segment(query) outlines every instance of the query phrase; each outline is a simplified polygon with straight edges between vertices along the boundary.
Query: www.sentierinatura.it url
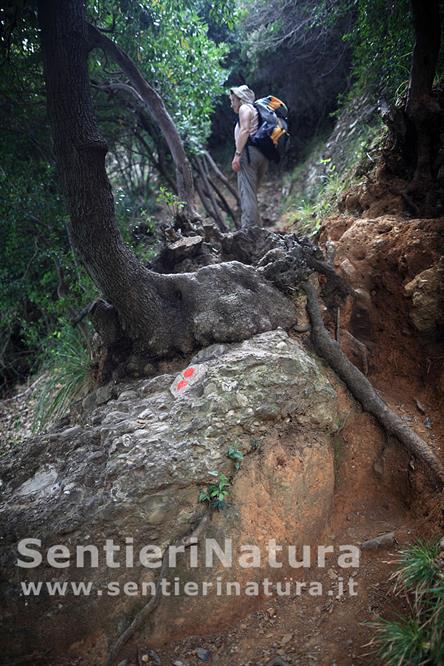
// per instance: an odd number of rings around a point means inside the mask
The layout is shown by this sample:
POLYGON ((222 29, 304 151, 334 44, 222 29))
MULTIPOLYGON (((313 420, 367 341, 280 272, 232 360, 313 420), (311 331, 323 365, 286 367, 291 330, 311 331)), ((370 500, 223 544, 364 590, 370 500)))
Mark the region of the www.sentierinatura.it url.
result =
POLYGON ((171 579, 163 578, 157 581, 127 582, 111 581, 102 587, 98 587, 91 582, 83 581, 24 581, 20 582, 21 595, 25 597, 48 596, 58 596, 62 597, 71 596, 139 596, 146 597, 158 594, 166 597, 175 596, 209 596, 286 597, 306 595, 316 597, 326 596, 336 598, 358 596, 357 581, 352 577, 346 577, 339 576, 328 586, 318 581, 295 581, 291 580, 275 581, 265 578, 261 581, 249 581, 242 583, 238 581, 225 581, 219 577, 212 581, 187 581, 183 582, 178 578, 171 579))

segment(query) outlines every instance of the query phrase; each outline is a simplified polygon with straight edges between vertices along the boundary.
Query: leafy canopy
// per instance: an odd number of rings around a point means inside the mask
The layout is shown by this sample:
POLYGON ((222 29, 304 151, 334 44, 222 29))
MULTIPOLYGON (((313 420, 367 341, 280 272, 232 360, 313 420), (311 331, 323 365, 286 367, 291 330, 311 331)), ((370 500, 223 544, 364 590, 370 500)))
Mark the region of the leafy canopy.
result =
MULTIPOLYGON (((206 141, 210 132, 210 121, 216 98, 222 93, 222 85, 228 74, 221 64, 227 53, 227 48, 223 43, 217 44, 208 37, 208 26, 202 17, 205 12, 212 21, 224 21, 230 9, 233 21, 232 1, 215 3, 209 10, 206 2, 186 0, 153 0, 149 3, 132 0, 95 0, 89 4, 89 19, 97 26, 111 31, 110 37, 133 59, 147 80, 156 88, 173 118, 184 142, 189 149, 198 150, 206 141)), ((116 73, 100 54, 95 51, 92 65, 94 74, 102 78, 109 78, 109 72, 116 73)))

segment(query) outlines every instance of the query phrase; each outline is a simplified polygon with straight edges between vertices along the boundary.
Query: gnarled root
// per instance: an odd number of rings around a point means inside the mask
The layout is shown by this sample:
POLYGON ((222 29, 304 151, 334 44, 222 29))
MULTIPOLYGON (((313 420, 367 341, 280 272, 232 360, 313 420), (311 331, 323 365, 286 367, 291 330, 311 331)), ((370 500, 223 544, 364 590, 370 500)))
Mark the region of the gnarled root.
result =
POLYGON ((324 325, 318 304, 315 287, 307 281, 302 286, 307 298, 307 308, 312 325, 311 334, 313 343, 317 352, 322 356, 345 383, 352 394, 361 404, 365 411, 372 413, 388 434, 394 435, 406 449, 424 463, 431 473, 432 479, 441 490, 444 486, 444 472, 438 460, 427 444, 391 410, 387 405, 377 394, 375 390, 368 380, 349 360, 341 350, 336 341, 332 339, 324 325))

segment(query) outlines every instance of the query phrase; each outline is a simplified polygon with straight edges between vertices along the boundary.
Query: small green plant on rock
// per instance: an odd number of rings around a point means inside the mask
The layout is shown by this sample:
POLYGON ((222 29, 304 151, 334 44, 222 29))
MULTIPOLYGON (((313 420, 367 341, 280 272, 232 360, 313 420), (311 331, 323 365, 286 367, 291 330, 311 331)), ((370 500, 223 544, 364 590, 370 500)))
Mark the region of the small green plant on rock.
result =
POLYGON ((235 469, 238 471, 244 458, 244 454, 238 449, 234 446, 230 446, 227 452, 227 457, 231 459, 234 463, 235 469))
POLYGON ((183 201, 176 195, 165 187, 161 186, 159 189, 159 193, 157 197, 157 202, 162 205, 166 205, 171 215, 172 219, 176 218, 186 205, 187 204, 183 201))
POLYGON ((225 502, 226 498, 229 493, 228 489, 231 482, 225 474, 221 472, 210 472, 211 475, 216 477, 216 482, 208 484, 207 489, 201 489, 198 496, 198 501, 203 503, 204 502, 208 503, 211 508, 221 510, 225 507, 225 502))
MULTIPOLYGON (((229 487, 233 481, 234 472, 229 478, 222 472, 213 471, 209 473, 218 479, 216 482, 208 484, 207 488, 201 489, 198 496, 198 501, 202 503, 207 502, 211 508, 221 510, 225 507, 225 502, 226 498, 229 493, 229 487)), ((244 457, 244 455, 234 444, 228 448, 226 455, 229 459, 233 461, 235 472, 239 470, 244 457)), ((257 447, 252 448, 255 451, 257 447)))

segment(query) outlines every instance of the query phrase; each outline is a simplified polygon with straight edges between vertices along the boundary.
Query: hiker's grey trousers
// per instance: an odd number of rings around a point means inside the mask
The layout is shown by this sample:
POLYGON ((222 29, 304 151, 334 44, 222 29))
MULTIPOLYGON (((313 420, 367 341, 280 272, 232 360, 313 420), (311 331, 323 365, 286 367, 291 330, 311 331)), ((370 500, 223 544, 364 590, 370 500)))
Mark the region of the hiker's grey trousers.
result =
POLYGON ((240 162, 240 170, 238 173, 238 188, 241 206, 241 227, 244 228, 255 225, 261 225, 258 207, 257 196, 257 191, 266 172, 268 167, 268 160, 258 149, 252 146, 247 146, 242 152, 240 162), (249 152, 250 160, 248 160, 247 151, 249 152))

